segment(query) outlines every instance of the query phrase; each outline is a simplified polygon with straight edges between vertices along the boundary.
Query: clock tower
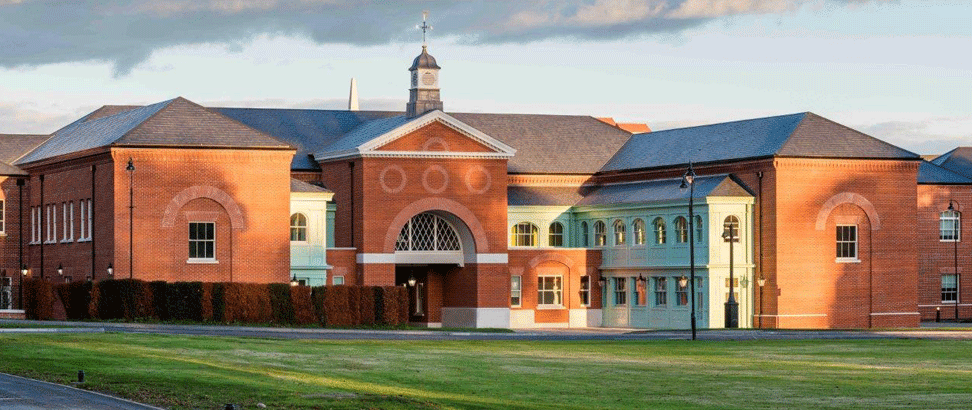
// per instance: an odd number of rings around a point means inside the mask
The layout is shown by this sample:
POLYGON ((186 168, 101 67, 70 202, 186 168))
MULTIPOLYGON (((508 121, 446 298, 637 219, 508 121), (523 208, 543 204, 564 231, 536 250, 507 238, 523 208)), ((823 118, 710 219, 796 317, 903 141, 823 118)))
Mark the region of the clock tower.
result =
POLYGON ((435 58, 428 54, 426 45, 423 45, 421 54, 415 58, 412 65, 409 69, 411 76, 410 97, 406 109, 407 116, 410 118, 415 117, 436 109, 443 110, 443 104, 440 99, 439 78, 439 72, 440 68, 437 64, 435 58))

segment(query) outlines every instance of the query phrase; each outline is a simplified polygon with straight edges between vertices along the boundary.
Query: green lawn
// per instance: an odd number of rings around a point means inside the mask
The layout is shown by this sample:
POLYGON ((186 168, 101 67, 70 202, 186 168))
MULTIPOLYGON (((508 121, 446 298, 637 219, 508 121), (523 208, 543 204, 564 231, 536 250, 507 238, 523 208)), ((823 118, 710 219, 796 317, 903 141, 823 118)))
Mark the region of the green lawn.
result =
POLYGON ((88 388, 170 408, 217 409, 230 402, 252 409, 260 401, 272 409, 331 408, 574 408, 578 409, 695 408, 968 408, 972 398, 972 342, 907 340, 862 341, 622 342, 527 342, 305 341, 114 334, 0 335, 0 371, 65 383, 73 381, 79 368, 87 372, 88 388))

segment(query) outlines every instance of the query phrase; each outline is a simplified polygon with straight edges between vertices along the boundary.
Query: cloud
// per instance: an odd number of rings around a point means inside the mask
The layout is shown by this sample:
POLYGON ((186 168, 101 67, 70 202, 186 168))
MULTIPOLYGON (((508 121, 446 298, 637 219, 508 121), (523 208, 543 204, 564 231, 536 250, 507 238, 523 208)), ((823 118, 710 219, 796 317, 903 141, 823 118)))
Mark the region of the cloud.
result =
POLYGON ((85 113, 92 111, 97 107, 90 106, 71 112, 66 112, 53 109, 49 107, 38 107, 28 102, 6 102, 0 103, 0 132, 6 132, 14 129, 17 133, 40 134, 49 134, 78 118, 85 113))
POLYGON ((106 61, 114 64, 118 74, 125 74, 159 48, 202 43, 239 44, 263 34, 302 36, 322 44, 372 45, 417 39, 415 26, 423 9, 431 10, 436 35, 453 37, 469 43, 501 43, 537 41, 554 38, 571 38, 585 40, 613 39, 664 32, 678 32, 720 17, 744 14, 785 12, 809 4, 829 3, 843 5, 882 0, 448 0, 440 1, 290 0, 0 0, 0 67, 17 67, 81 61, 106 61))
POLYGON ((894 120, 856 127, 859 130, 870 135, 920 154, 941 154, 958 146, 972 146, 972 116, 964 117, 947 117, 929 118, 910 121, 894 120))

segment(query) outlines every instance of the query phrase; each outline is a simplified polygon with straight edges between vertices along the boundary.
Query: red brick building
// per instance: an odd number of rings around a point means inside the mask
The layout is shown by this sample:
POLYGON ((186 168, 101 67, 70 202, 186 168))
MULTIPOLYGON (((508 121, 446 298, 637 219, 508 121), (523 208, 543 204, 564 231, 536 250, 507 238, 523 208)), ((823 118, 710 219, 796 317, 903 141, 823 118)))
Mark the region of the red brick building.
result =
MULTIPOLYGON (((740 327, 825 328, 916 326, 972 290, 960 277, 971 261, 968 247, 941 235, 961 214, 945 214, 950 199, 959 213, 971 202, 969 174, 946 170, 948 161, 925 162, 917 155, 818 116, 805 113, 654 132, 645 126, 583 116, 453 113, 442 110, 437 63, 424 48, 411 67, 410 99, 403 112, 203 107, 181 98, 146 106, 106 106, 49 135, 0 135, 0 187, 3 193, 1 265, 8 308, 17 306, 21 273, 54 281, 118 278, 177 281, 285 282, 296 279, 310 283, 408 286, 413 297, 412 321, 433 326, 518 327, 606 326, 684 328, 694 313, 702 327, 723 327, 724 304, 731 296, 739 305, 737 317, 740 327), (316 256, 308 238, 322 237, 316 256), (321 216, 306 215, 302 207, 317 207, 321 216), (954 245, 958 245, 958 278, 955 274, 954 245), (684 178, 690 163, 697 177, 684 178)), ((963 303, 960 317, 972 314, 963 303)))

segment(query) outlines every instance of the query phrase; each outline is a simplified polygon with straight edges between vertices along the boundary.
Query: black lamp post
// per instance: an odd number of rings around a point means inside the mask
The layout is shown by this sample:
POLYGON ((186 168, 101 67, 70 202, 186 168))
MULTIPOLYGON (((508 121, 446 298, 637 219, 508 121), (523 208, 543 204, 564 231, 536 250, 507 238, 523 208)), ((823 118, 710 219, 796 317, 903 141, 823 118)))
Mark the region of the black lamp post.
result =
POLYGON ((758 280, 759 292, 759 319, 758 317, 759 328, 762 328, 762 324, 763 302, 763 289, 766 279, 761 275, 758 280))
POLYGON ((734 253, 733 243, 735 239, 734 230, 735 228, 731 222, 727 225, 728 229, 723 235, 723 238, 729 241, 730 250, 729 269, 729 285, 730 289, 727 302, 725 304, 725 328, 738 328, 738 303, 735 299, 734 294, 735 287, 733 271, 734 253))
MULTIPOLYGON (((960 218, 956 214, 956 218, 953 222, 953 234, 952 238, 953 244, 954 265, 953 265, 956 284, 956 297, 954 303, 954 318, 955 322, 959 322, 959 303, 961 291, 960 278, 958 270, 957 249, 959 238, 959 228, 960 218)), ((957 212, 953 204, 955 201, 950 199, 949 205, 947 209, 952 212, 958 213, 957 212)))
POLYGON ((29 272, 28 267, 23 263, 20 270, 21 275, 20 284, 19 294, 20 298, 20 305, 21 309, 24 309, 23 297, 24 287, 24 282, 29 272))
POLYGON ((130 203, 129 207, 130 211, 130 252, 129 256, 130 262, 130 267, 129 271, 131 280, 133 277, 133 212, 134 208, 133 203, 133 180, 135 169, 132 158, 130 158, 127 164, 126 170, 129 174, 130 178, 130 203))
POLYGON ((689 201, 688 210, 689 220, 690 264, 691 298, 691 324, 692 340, 696 340, 697 326, 696 316, 695 289, 695 281, 694 229, 694 216, 693 212, 694 196, 694 184, 696 176, 691 161, 689 167, 683 176, 680 188, 684 193, 686 187, 689 191, 689 201))

